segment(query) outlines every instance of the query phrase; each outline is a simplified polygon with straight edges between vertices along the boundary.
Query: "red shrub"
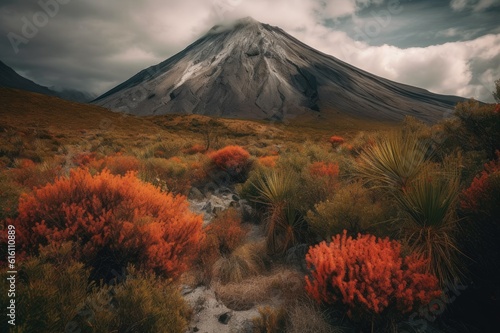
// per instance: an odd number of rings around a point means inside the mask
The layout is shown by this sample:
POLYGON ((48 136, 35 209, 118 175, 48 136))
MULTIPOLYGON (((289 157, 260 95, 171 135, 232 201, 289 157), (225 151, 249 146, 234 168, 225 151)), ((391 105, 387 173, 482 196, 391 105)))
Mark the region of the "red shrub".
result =
POLYGON ((59 244, 70 241, 75 243, 74 254, 76 259, 99 268, 122 267, 129 263, 133 263, 140 267, 174 278, 187 269, 189 263, 197 253, 198 244, 202 238, 201 217, 190 213, 185 197, 162 193, 155 186, 139 181, 132 172, 122 176, 115 176, 106 171, 92 176, 86 169, 72 170, 69 178, 60 178, 55 182, 20 198, 19 215, 14 221, 18 234, 18 243, 22 250, 30 254, 37 254, 40 245, 59 244))
POLYGON ((309 171, 312 176, 333 178, 339 175, 339 168, 338 164, 334 163, 328 163, 321 161, 319 162, 315 162, 310 165, 309 170, 309 171))
POLYGON ((498 160, 485 164, 484 169, 479 175, 475 177, 470 186, 462 192, 462 197, 460 205, 464 211, 475 214, 483 214, 497 219, 500 214, 500 206, 498 198, 500 198, 500 153, 496 152, 499 156, 498 160))
POLYGON ((340 136, 339 136, 333 135, 335 136, 331 136, 328 141, 334 148, 338 146, 343 143, 344 143, 345 139, 340 136))
POLYGON ((343 234, 335 236, 330 244, 323 242, 309 249, 306 259, 308 267, 311 271, 310 276, 306 277, 306 290, 310 296, 319 302, 330 304, 341 304, 345 307, 350 318, 357 320, 369 318, 376 314, 386 313, 394 310, 400 313, 407 313, 421 305, 428 304, 432 299, 441 295, 436 276, 424 273, 425 262, 412 255, 405 258, 401 258, 401 246, 399 242, 387 239, 380 239, 370 235, 358 235, 357 240, 347 236, 345 230, 343 234))
POLYGON ((209 157, 214 164, 216 166, 220 169, 226 171, 233 176, 237 176, 242 174, 247 171, 250 163, 250 154, 243 148, 239 146, 227 146, 219 150, 211 153, 209 157))
POLYGON ((278 156, 274 155, 275 156, 266 156, 260 157, 258 158, 258 162, 262 165, 266 167, 273 168, 276 166, 276 163, 278 159, 278 156))

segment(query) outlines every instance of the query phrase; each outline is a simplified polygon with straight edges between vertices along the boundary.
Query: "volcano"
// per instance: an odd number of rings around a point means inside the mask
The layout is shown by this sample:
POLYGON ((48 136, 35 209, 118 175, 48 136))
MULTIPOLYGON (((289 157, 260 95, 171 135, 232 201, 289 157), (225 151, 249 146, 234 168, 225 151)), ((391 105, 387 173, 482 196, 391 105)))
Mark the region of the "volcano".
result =
POLYGON ((429 123, 435 122, 447 115, 462 98, 435 94, 422 89, 398 83, 376 76, 316 50, 299 41, 279 28, 261 23, 251 18, 245 18, 226 26, 215 26, 199 39, 182 51, 161 63, 146 69, 97 98, 94 103, 118 111, 136 115, 184 114, 199 114, 232 118, 255 119, 273 119, 282 120, 304 114, 312 114, 321 117, 334 117, 339 113, 351 116, 386 121, 400 121, 406 116, 412 116, 429 123))

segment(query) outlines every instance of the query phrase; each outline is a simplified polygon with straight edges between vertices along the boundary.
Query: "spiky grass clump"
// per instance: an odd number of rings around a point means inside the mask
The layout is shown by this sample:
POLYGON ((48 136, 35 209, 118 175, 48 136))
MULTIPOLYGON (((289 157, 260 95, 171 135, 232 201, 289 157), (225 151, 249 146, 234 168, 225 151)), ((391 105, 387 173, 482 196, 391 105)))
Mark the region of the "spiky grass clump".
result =
POLYGON ((420 172, 427 158, 428 146, 419 141, 415 134, 405 133, 401 131, 389 133, 386 137, 379 137, 373 144, 366 146, 360 155, 356 169, 357 173, 365 182, 375 186, 391 190, 397 190, 404 189, 420 172))
POLYGON ((295 245, 299 242, 303 234, 306 225, 301 213, 297 210, 298 204, 296 201, 298 188, 298 177, 295 173, 281 170, 271 170, 262 172, 259 178, 255 181, 254 186, 258 195, 253 200, 267 206, 266 225, 266 241, 269 254, 283 254, 286 250, 295 245))
POLYGON ((453 281, 463 276, 461 269, 460 251, 457 242, 457 223, 456 210, 459 186, 459 172, 438 172, 426 169, 399 195, 395 197, 399 207, 402 212, 405 223, 401 229, 404 237, 410 247, 411 251, 419 254, 429 259, 427 269, 438 277, 442 285, 449 281, 453 281))
POLYGON ((294 196, 298 188, 297 186, 298 180, 296 174, 282 170, 262 171, 253 184, 258 194, 254 199, 255 202, 270 206, 284 202, 293 202, 294 196))

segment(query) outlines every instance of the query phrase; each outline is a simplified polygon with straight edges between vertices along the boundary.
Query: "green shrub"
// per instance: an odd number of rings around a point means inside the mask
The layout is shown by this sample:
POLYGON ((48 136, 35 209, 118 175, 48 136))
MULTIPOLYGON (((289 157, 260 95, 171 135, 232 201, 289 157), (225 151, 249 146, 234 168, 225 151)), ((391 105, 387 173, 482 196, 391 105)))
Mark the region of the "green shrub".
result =
POLYGON ((187 194, 191 186, 191 182, 190 173, 188 169, 188 164, 183 162, 182 160, 176 157, 168 159, 160 158, 149 158, 145 160, 140 167, 139 176, 142 180, 150 183, 161 188, 165 191, 172 192, 178 194, 187 194))
POLYGON ((374 193, 365 188, 360 182, 355 182, 343 186, 339 186, 338 190, 327 200, 315 205, 314 209, 309 211, 307 215, 307 221, 312 231, 317 235, 323 239, 328 240, 334 235, 341 233, 345 229, 350 234, 355 235, 359 233, 372 233, 378 231, 382 228, 381 223, 389 220, 388 211, 383 206, 385 202, 376 200, 374 193))
POLYGON ((11 217, 15 216, 17 213, 17 205, 19 198, 21 194, 21 188, 9 177, 5 171, 0 171, 0 220, 11 217))
MULTIPOLYGON (((44 250, 39 257, 32 258, 20 264, 16 278, 15 298, 16 302, 16 332, 38 332, 43 333, 64 332, 66 326, 77 314, 80 306, 85 300, 87 296, 87 283, 89 276, 89 270, 84 268, 83 264, 74 261, 61 253, 69 251, 70 244, 66 244, 59 249, 60 253, 44 250)), ((2 296, 0 302, 2 309, 6 309, 8 305, 7 290, 8 284, 4 282, 9 275, 4 269, 0 275, 2 280, 1 287, 2 296)), ((5 317, 0 324, 1 332, 9 332, 9 326, 5 317)))
POLYGON ((455 107, 455 115, 460 121, 458 128, 455 129, 465 134, 460 141, 468 140, 468 146, 474 150, 485 150, 489 159, 494 159, 496 151, 500 149, 500 115, 495 104, 490 104, 482 105, 473 99, 466 102, 460 103, 455 107))
MULTIPOLYGON (((182 297, 177 286, 166 280, 160 279, 153 275, 140 273, 132 268, 128 268, 129 274, 124 282, 116 286, 104 286, 94 292, 86 301, 81 313, 85 315, 87 326, 81 327, 83 332, 105 333, 110 332, 138 332, 178 333, 186 331, 191 314, 191 310, 182 297)), ((73 321, 78 322, 85 318, 76 317, 73 321)))

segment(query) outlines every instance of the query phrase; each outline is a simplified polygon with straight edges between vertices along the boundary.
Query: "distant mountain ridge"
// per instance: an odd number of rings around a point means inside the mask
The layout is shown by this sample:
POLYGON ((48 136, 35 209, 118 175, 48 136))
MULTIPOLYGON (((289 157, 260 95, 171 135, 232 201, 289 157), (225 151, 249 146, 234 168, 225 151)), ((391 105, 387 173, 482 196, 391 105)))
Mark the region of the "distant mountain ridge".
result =
POLYGON ((338 113, 343 113, 351 116, 394 121, 402 120, 406 116, 412 116, 427 122, 434 122, 447 115, 456 103, 464 98, 434 94, 422 89, 398 83, 376 76, 316 50, 299 41, 279 28, 258 22, 250 17, 236 21, 232 26, 215 26, 206 34, 182 51, 161 63, 144 70, 97 98, 94 103, 119 111, 139 115, 147 115, 177 113, 200 114, 237 118, 258 119, 284 119, 302 114, 314 114, 325 117, 333 117, 338 113))
POLYGON ((1 61, 0 62, 0 87, 4 87, 18 89, 33 92, 44 94, 46 95, 59 97, 67 100, 79 102, 89 102, 96 97, 95 95, 75 90, 69 90, 57 91, 38 84, 20 75, 13 69, 1 61))

